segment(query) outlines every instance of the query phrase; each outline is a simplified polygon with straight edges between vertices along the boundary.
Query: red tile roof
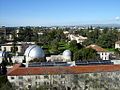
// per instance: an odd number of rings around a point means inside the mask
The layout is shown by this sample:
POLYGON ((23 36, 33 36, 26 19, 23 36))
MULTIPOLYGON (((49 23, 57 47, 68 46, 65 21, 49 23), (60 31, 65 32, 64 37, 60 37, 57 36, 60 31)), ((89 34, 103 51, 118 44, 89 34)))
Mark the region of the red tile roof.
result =
POLYGON ((27 75, 41 75, 48 74, 52 75, 59 74, 76 74, 87 73, 102 72, 109 72, 116 71, 120 71, 120 65, 91 65, 87 66, 74 66, 70 67, 66 66, 62 67, 26 67, 28 68, 24 67, 21 67, 14 69, 14 66, 12 70, 7 73, 8 76, 12 76, 27 75))
POLYGON ((114 43, 119 44, 120 44, 120 41, 118 41, 114 43))
POLYGON ((92 44, 92 45, 87 46, 86 48, 91 48, 97 51, 98 52, 106 52, 107 50, 97 45, 92 44))

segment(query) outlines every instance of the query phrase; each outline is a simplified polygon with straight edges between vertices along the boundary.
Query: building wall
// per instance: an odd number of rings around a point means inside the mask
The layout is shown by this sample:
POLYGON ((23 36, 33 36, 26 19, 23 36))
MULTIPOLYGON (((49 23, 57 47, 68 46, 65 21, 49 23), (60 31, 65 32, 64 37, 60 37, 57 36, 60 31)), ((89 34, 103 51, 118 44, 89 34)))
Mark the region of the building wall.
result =
POLYGON ((24 57, 25 56, 13 56, 11 59, 13 63, 23 63, 24 57))
MULTIPOLYGON (((1 46, 1 50, 4 51, 5 50, 11 52, 11 48, 12 50, 13 46, 1 46)), ((21 53, 22 51, 22 46, 15 46, 19 49, 18 50, 17 52, 21 53)))
POLYGON ((109 90, 119 90, 120 86, 120 71, 116 71, 118 72, 108 72, 92 73, 76 74, 70 74, 54 75, 34 75, 18 76, 8 76, 8 79, 16 89, 16 90, 20 88, 28 88, 28 87, 30 84, 32 88, 33 86, 35 90, 35 87, 37 87, 45 85, 51 86, 48 88, 55 88, 53 87, 59 88, 56 90, 106 90, 106 87, 109 90))
POLYGON ((116 48, 120 49, 120 44, 115 43, 117 44, 115 44, 115 49, 118 49, 116 48))
POLYGON ((69 34, 68 37, 71 41, 74 40, 78 41, 76 42, 82 44, 87 38, 88 37, 78 36, 80 35, 76 36, 71 34, 69 34))
POLYGON ((71 61, 71 56, 67 56, 59 55, 51 55, 50 57, 46 57, 46 60, 49 61, 56 61, 67 62, 71 61))
POLYGON ((17 88, 28 88, 29 86, 34 87, 38 87, 44 85, 52 85, 56 87, 59 87, 59 85, 63 85, 64 86, 65 85, 71 87, 71 83, 69 79, 71 79, 71 75, 66 75, 68 76, 64 75, 29 75, 25 76, 8 76, 8 81, 9 79, 10 83, 13 83, 11 84, 17 88))
POLYGON ((99 54, 101 59, 104 60, 109 60, 110 52, 98 52, 98 54, 99 54))

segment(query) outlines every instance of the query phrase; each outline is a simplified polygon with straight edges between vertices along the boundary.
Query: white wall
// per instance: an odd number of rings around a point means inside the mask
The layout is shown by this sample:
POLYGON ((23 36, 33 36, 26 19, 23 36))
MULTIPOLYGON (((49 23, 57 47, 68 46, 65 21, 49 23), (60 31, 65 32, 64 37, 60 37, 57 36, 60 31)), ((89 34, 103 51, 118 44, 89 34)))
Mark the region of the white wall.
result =
POLYGON ((31 85, 33 87, 34 86, 38 87, 38 86, 47 84, 48 85, 52 84, 56 85, 54 84, 58 85, 62 83, 64 84, 67 83, 65 84, 70 83, 68 81, 66 82, 65 83, 66 79, 70 80, 68 79, 72 79, 68 77, 71 75, 67 75, 67 78, 66 75, 63 75, 65 76, 61 78, 61 75, 25 75, 23 76, 9 76, 7 77, 10 83, 12 83, 12 85, 18 86, 19 89, 20 87, 25 89, 26 87, 27 89, 28 85, 31 85), (21 83, 24 85, 19 84, 21 83), (44 77, 47 76, 47 78, 44 77))
POLYGON ((24 56, 14 56, 11 58, 13 63, 17 62, 18 63, 22 63, 24 59, 24 56))
POLYGON ((120 44, 115 44, 115 49, 119 48, 120 50, 120 44))
POLYGON ((104 60, 109 60, 110 54, 110 52, 98 52, 98 54, 99 54, 101 59, 104 60))
POLYGON ((120 64, 120 60, 111 60, 111 62, 113 62, 115 64, 120 64))
MULTIPOLYGON (((6 51, 7 51, 11 52, 11 48, 13 48, 13 46, 1 46, 1 50, 4 51, 6 47, 6 51)), ((19 49, 18 50, 17 52, 21 53, 22 51, 22 46, 15 46, 19 49)))

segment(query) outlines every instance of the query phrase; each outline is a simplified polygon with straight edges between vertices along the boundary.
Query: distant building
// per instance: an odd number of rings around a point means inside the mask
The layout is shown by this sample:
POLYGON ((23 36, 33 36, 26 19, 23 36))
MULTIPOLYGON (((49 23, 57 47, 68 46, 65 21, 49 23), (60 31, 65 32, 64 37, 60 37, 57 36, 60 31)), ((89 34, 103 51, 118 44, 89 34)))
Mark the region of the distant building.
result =
POLYGON ((63 31, 63 32, 65 35, 70 33, 68 32, 70 31, 63 31))
POLYGON ((46 57, 47 61, 51 61, 64 62, 70 62, 71 60, 71 56, 72 54, 70 50, 65 50, 62 55, 51 55, 50 57, 46 57))
MULTIPOLYGON (((34 42, 17 42, 16 44, 15 42, 15 46, 17 49, 17 53, 24 53, 25 49, 30 45, 34 45, 36 43, 34 42)), ((10 43, 1 44, 1 50, 4 51, 11 52, 14 46, 14 43, 12 42, 8 42, 10 43)))
POLYGON ((9 41, 13 41, 12 32, 13 34, 13 31, 17 28, 13 27, 6 27, 4 26, 0 28, 0 37, 4 37, 5 40, 9 41))
POLYGON ((118 42, 115 42, 115 49, 120 49, 120 41, 116 41, 118 42))
POLYGON ((88 38, 86 37, 80 36, 80 35, 68 34, 68 39, 70 39, 70 41, 74 40, 78 41, 76 42, 81 44, 88 38))
POLYGON ((97 45, 92 44, 92 45, 87 46, 86 48, 91 48, 95 50, 96 51, 98 51, 96 52, 100 55, 100 59, 105 60, 109 60, 110 58, 110 54, 112 53, 103 48, 97 45))

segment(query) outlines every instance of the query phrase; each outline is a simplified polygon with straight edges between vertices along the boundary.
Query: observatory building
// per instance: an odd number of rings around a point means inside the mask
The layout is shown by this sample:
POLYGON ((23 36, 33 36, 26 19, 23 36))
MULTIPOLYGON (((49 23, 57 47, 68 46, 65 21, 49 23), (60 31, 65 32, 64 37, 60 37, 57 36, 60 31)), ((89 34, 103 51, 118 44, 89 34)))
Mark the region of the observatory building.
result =
POLYGON ((71 56, 72 54, 70 50, 65 50, 63 53, 63 60, 66 61, 71 61, 71 56))
POLYGON ((36 45, 32 45, 30 46, 26 49, 26 50, 24 54, 26 62, 26 66, 29 62, 30 61, 34 59, 37 58, 39 59, 40 58, 44 58, 45 56, 44 51, 42 50, 43 49, 36 45))
POLYGON ((62 62, 70 62, 71 60, 71 56, 72 54, 70 50, 66 50, 61 54, 63 55, 51 55, 50 57, 46 57, 47 61, 62 62))

